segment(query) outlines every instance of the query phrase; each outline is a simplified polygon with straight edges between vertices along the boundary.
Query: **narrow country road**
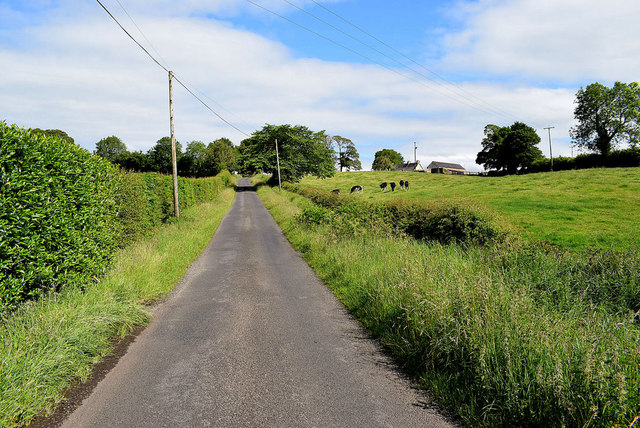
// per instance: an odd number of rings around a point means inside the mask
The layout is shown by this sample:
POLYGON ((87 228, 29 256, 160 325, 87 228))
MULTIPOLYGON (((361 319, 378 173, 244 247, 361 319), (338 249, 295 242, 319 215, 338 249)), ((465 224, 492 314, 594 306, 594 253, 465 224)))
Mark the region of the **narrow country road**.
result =
POLYGON ((209 245, 170 298, 158 308, 153 321, 134 342, 112 371, 98 384, 92 393, 64 423, 65 427, 344 427, 443 427, 451 425, 429 405, 428 399, 399 374, 389 360, 359 326, 287 241, 247 180, 239 180, 236 200, 209 245))

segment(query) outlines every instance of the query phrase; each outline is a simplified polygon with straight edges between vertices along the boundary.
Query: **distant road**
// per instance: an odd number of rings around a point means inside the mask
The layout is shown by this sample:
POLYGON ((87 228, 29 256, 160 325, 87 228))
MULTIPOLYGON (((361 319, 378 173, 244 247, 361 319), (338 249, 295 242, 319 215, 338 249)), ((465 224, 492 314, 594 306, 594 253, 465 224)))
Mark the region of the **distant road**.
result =
POLYGON ((134 342, 112 371, 98 384, 93 392, 65 422, 64 427, 439 427, 452 426, 429 405, 428 399, 399 374, 390 361, 352 318, 301 257, 291 247, 247 180, 240 180, 236 200, 204 253, 191 268, 174 294, 160 306, 153 321, 134 342))

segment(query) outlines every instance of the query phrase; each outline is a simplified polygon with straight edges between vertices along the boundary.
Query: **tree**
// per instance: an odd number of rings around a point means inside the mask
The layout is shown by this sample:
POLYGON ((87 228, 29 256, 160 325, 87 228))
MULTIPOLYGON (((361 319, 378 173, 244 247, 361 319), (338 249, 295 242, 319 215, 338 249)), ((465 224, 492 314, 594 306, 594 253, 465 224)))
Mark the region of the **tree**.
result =
POLYGON ((385 156, 380 156, 375 158, 372 164, 372 170, 377 171, 388 171, 393 170, 395 164, 387 157, 385 156))
POLYGON ((133 152, 127 152, 123 153, 116 159, 115 163, 124 169, 131 171, 142 172, 147 172, 152 170, 150 163, 150 159, 148 154, 146 154, 141 151, 135 151, 133 152))
POLYGON ((628 142, 633 148, 637 145, 640 138, 640 86, 636 81, 629 84, 617 82, 610 88, 596 82, 577 92, 576 97, 574 115, 579 124, 571 128, 570 133, 576 145, 598 153, 606 157, 617 144, 628 142))
POLYGON ((96 143, 96 147, 95 154, 104 158, 114 163, 117 161, 117 158, 127 152, 127 147, 118 137, 114 136, 110 136, 102 139, 96 143))
POLYGON ((334 136, 332 137, 328 137, 328 143, 337 148, 336 153, 335 161, 339 167, 339 171, 342 172, 344 167, 349 172, 351 169, 360 170, 362 169, 357 150, 353 142, 349 139, 338 136, 334 136))
POLYGON ((261 171, 274 174, 274 179, 277 180, 277 169, 275 139, 277 139, 279 152, 281 176, 283 181, 297 182, 305 175, 310 174, 320 178, 326 178, 334 175, 333 151, 326 143, 326 135, 324 131, 314 132, 304 126, 280 125, 272 125, 266 124, 261 131, 255 131, 251 137, 242 141, 239 148, 238 168, 242 173, 251 174, 261 171))
POLYGON ((508 127, 501 127, 490 124, 485 127, 484 133, 485 137, 482 142, 483 149, 477 154, 476 163, 483 165, 485 169, 505 170, 509 174, 515 174, 519 169, 530 167, 533 161, 543 156, 541 151, 537 146, 541 139, 533 128, 521 122, 514 122, 514 124, 508 127))
POLYGON ((33 133, 49 137, 53 137, 61 139, 66 141, 72 144, 75 144, 73 138, 69 136, 66 132, 58 129, 49 129, 45 130, 38 128, 34 128, 30 130, 33 133))
MULTIPOLYGON (((157 141, 155 146, 148 151, 149 163, 151 170, 167 174, 172 173, 172 162, 171 139, 170 137, 164 137, 157 141)), ((177 161, 178 163, 182 155, 181 148, 181 144, 176 140, 176 153, 177 161)))
POLYGON ((204 143, 200 141, 193 141, 188 143, 184 154, 182 155, 178 164, 178 169, 181 176, 202 177, 209 175, 206 166, 207 149, 204 143))
POLYGON ((394 169, 395 165, 404 163, 403 156, 398 152, 392 149, 383 149, 375 152, 374 160, 372 166, 372 170, 379 171, 386 171, 394 169))
POLYGON ((233 171, 236 169, 236 153, 232 142, 227 138, 220 138, 209 144, 207 148, 207 164, 209 165, 209 169, 212 173, 212 175, 216 175, 224 170, 233 171))

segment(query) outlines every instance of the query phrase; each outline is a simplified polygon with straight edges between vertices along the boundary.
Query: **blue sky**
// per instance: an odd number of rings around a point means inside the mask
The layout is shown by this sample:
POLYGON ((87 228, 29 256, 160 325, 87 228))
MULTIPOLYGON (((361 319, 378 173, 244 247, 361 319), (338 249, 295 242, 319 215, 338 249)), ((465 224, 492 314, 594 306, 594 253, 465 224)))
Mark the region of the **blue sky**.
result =
MULTIPOLYGON (((541 149, 548 154, 548 137, 544 127, 553 126, 554 155, 571 155, 570 136, 576 90, 592 82, 639 81, 640 47, 636 32, 640 3, 629 0, 520 0, 401 1, 355 0, 251 0, 287 19, 280 18, 245 0, 102 0, 105 5, 136 38, 203 97, 214 110, 247 134, 266 124, 292 123, 353 139, 365 168, 370 168, 375 151, 391 147, 409 158, 413 156, 413 142, 418 142, 418 157, 425 165, 433 160, 457 162, 474 171, 482 168, 474 163, 486 124, 509 125, 518 119, 534 127, 542 138, 541 149), (363 29, 395 50, 359 31, 326 9, 363 29), (292 4, 330 23, 330 27, 296 8, 292 4), (119 5, 123 6, 144 34, 139 31, 119 5), (302 25, 323 36, 310 34, 302 25), (354 41, 356 37, 375 49, 354 41)), ((167 76, 117 26, 95 1, 59 0, 0 1, 0 60, 3 65, 3 78, 0 82, 0 119, 26 127, 59 128, 69 133, 83 147, 93 150, 98 139, 117 134, 131 150, 147 150, 168 131, 167 76)), ((237 144, 246 136, 218 119, 182 89, 176 88, 176 136, 183 144, 195 140, 208 142, 225 135, 237 144)))

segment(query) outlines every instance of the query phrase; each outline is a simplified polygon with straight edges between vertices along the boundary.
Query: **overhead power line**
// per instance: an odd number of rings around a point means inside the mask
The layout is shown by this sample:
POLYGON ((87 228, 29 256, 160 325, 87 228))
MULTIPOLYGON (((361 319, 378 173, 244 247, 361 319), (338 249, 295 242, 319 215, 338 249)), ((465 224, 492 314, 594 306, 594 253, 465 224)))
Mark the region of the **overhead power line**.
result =
POLYGON ((133 18, 128 12, 123 5, 120 0, 116 0, 120 7, 123 11, 129 18, 133 25, 137 28, 139 32, 148 44, 153 50, 160 59, 165 63, 167 63, 167 62, 158 51, 151 42, 146 36, 141 29, 136 23, 133 18))
POLYGON ((436 77, 466 93, 470 96, 474 98, 503 115, 506 115, 513 118, 511 114, 491 105, 483 99, 468 91, 456 83, 449 80, 403 53, 374 35, 328 8, 315 0, 310 0, 315 4, 336 17, 352 27, 386 47, 398 55, 408 60, 436 77))
MULTIPOLYGON (((188 86, 179 79, 175 74, 171 72, 161 63, 140 43, 124 28, 118 20, 104 5, 100 0, 95 0, 125 33, 132 40, 160 67, 167 73, 172 73, 174 79, 190 94, 206 108, 222 121, 245 136, 249 137, 250 135, 237 127, 228 121, 214 110, 191 90, 188 86)), ((118 1, 119 5, 124 9, 123 5, 118 1)), ((128 17, 133 20, 127 12, 128 17)))
MULTIPOLYGON (((390 56, 371 45, 346 32, 323 19, 287 0, 283 1, 328 26, 372 50, 382 55, 426 80, 419 79, 401 72, 382 63, 370 57, 312 29, 301 24, 251 0, 246 0, 247 2, 276 16, 290 23, 364 59, 369 62, 377 64, 387 70, 399 75, 404 78, 434 90, 445 96, 482 112, 494 115, 513 118, 511 115, 493 106, 480 98, 468 93, 465 89, 441 77, 439 78, 447 83, 432 79, 424 74, 390 56), (480 101, 480 102, 471 99, 470 95, 480 101), (431 86, 426 83, 434 84, 438 86, 431 86), (443 92, 445 89, 448 93, 443 92)), ((379 42, 397 52, 397 51, 379 39, 365 32, 354 24, 350 24, 379 42)), ((437 76, 437 74, 422 66, 420 66, 429 72, 437 76)), ((335 15, 340 16, 321 5, 320 6, 335 15)), ((345 18, 340 17, 343 21, 348 22, 345 18)), ((416 61, 410 60, 419 65, 416 61)))

